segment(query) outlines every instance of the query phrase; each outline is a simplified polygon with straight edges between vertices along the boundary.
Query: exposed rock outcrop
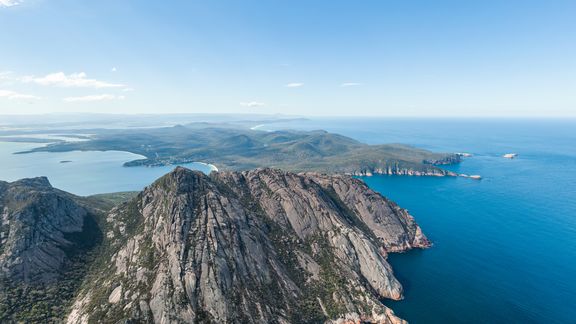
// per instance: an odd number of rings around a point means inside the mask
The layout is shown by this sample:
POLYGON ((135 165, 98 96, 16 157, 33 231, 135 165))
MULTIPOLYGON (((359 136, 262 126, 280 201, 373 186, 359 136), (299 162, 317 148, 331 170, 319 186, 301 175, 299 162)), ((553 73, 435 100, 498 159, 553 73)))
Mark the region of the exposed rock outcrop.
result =
POLYGON ((362 321, 378 323, 403 323, 380 302, 380 298, 402 299, 402 289, 386 259, 387 253, 426 247, 430 244, 410 215, 404 210, 368 188, 364 183, 349 176, 330 176, 313 173, 296 174, 270 169, 259 169, 250 171, 213 173, 209 176, 182 168, 178 168, 147 188, 135 198, 110 212, 106 220, 106 254, 102 255, 103 266, 90 276, 75 302, 67 323, 112 322, 123 320, 164 323, 199 322, 232 323, 282 323, 323 322, 348 323, 362 321))
POLYGON ((78 204, 72 195, 53 188, 45 177, 25 179, 11 183, 0 182, 0 276, 12 282, 25 283, 50 283, 56 281, 62 273, 64 265, 69 261, 72 254, 76 254, 86 250, 98 243, 98 232, 96 226, 87 209, 78 204))
POLYGON ((77 291, 86 273, 89 257, 101 241, 101 233, 94 217, 95 210, 83 205, 83 199, 53 188, 45 177, 30 179, 25 179, 11 183, 0 182, 0 323, 55 323, 62 320, 73 296, 77 291))
POLYGON ((433 176, 438 177, 451 176, 455 177, 459 175, 454 172, 442 169, 437 168, 433 168, 421 170, 399 167, 401 168, 388 167, 390 168, 369 168, 358 170, 351 172, 346 172, 346 174, 357 176, 389 175, 417 176, 433 176))

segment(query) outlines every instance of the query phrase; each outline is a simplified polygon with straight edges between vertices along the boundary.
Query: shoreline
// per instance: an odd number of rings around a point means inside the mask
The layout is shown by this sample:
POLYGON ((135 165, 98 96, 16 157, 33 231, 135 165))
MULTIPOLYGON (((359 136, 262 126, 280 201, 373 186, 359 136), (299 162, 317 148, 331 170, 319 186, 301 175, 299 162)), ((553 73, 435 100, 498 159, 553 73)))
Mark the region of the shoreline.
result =
POLYGON ((201 162, 192 162, 190 163, 194 163, 206 166, 210 168, 211 170, 211 172, 219 172, 218 168, 214 165, 209 163, 201 162))

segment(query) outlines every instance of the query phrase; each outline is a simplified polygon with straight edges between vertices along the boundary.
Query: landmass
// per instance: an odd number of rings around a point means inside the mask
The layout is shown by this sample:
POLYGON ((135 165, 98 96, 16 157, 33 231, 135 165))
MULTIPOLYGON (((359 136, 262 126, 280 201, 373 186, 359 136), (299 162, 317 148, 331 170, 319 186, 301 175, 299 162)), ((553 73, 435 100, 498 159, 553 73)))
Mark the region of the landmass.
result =
POLYGON ((0 230, 0 322, 133 323, 191 323, 195 322, 230 323, 272 322, 277 323, 405 323, 381 302, 383 298, 398 300, 403 297, 403 290, 386 259, 388 253, 427 247, 431 244, 408 212, 369 188, 361 181, 350 176, 313 173, 294 173, 273 169, 258 169, 241 172, 214 172, 208 175, 182 168, 177 168, 140 192, 80 197, 53 188, 46 178, 26 179, 10 183, 0 181, 0 209, 3 215, 0 230))
POLYGON ((369 175, 376 174, 401 175, 456 176, 456 173, 439 168, 438 165, 459 163, 461 155, 450 153, 436 153, 401 144, 369 145, 345 136, 320 130, 316 131, 304 131, 284 130, 268 132, 242 128, 232 125, 225 126, 206 123, 196 123, 191 125, 147 129, 109 130, 97 132, 89 140, 74 142, 57 142, 22 153, 40 152, 93 151, 106 151, 110 150, 125 151, 141 155, 146 158, 127 162, 125 167, 174 165, 192 162, 205 162, 216 166, 219 170, 240 171, 263 167, 278 168, 294 172, 314 171, 332 174, 369 175))

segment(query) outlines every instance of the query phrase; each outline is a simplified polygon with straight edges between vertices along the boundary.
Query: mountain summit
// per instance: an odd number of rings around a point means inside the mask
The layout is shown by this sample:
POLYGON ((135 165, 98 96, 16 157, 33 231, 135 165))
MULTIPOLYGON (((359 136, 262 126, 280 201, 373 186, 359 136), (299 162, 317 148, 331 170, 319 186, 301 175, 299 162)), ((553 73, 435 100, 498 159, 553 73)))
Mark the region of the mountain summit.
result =
POLYGON ((232 323, 281 323, 366 321, 380 323, 399 323, 404 322, 380 302, 381 298, 402 299, 402 289, 386 259, 387 253, 426 247, 430 244, 410 215, 404 210, 370 189, 361 181, 348 176, 331 176, 313 173, 296 174, 273 169, 258 169, 250 171, 213 173, 209 176, 183 168, 177 168, 148 187, 134 199, 112 210, 108 215, 103 229, 106 239, 101 265, 84 284, 67 319, 68 323, 131 321, 165 323, 197 322, 232 323))

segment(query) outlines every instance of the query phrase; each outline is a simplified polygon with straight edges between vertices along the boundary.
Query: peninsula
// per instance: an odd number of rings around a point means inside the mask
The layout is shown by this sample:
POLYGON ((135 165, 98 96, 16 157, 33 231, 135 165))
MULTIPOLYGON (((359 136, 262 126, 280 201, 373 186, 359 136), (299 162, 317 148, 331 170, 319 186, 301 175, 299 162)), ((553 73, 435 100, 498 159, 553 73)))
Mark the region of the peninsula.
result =
POLYGON ((109 150, 126 151, 144 156, 147 158, 128 162, 125 167, 175 165, 193 162, 202 162, 212 164, 220 170, 240 171, 263 167, 277 168, 294 172, 312 171, 333 174, 366 175, 380 174, 393 175, 440 176, 457 176, 456 173, 437 167, 439 165, 457 163, 461 160, 461 155, 449 153, 435 153, 406 145, 396 144, 369 145, 348 137, 322 130, 308 131, 283 130, 269 132, 237 127, 224 127, 220 124, 216 126, 206 123, 193 124, 149 129, 128 129, 95 131, 90 140, 71 142, 57 142, 25 152, 105 151, 109 150))

